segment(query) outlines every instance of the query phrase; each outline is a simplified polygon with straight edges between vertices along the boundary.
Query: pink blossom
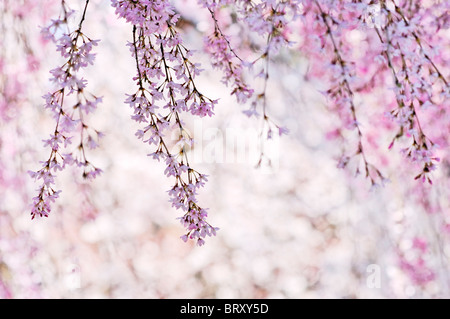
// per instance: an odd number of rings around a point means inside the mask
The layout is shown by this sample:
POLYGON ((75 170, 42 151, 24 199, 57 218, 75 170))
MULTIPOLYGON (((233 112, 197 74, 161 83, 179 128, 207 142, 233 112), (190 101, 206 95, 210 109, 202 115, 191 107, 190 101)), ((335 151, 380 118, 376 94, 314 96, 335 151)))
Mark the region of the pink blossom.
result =
MULTIPOLYGON (((92 95, 88 97, 84 90, 87 85, 87 80, 78 77, 77 71, 86 66, 93 63, 94 55, 89 51, 98 44, 98 40, 91 40, 82 33, 82 19, 77 30, 71 33, 61 33, 61 29, 67 27, 68 18, 75 12, 66 7, 64 2, 61 3, 64 15, 58 19, 52 20, 51 24, 42 30, 46 38, 54 42, 57 50, 68 61, 61 66, 55 68, 50 71, 52 76, 51 81, 58 87, 56 91, 47 93, 43 97, 45 101, 45 107, 52 112, 56 121, 54 132, 49 139, 44 140, 44 146, 52 148, 49 159, 43 163, 42 168, 36 172, 31 172, 30 176, 38 180, 42 180, 42 184, 39 189, 39 195, 33 199, 33 205, 31 213, 33 219, 37 216, 48 216, 51 210, 51 205, 59 196, 60 190, 56 191, 51 187, 55 182, 55 175, 50 172, 63 170, 66 166, 75 164, 86 167, 83 173, 84 178, 92 179, 100 174, 101 170, 92 166, 86 159, 84 143, 92 149, 97 147, 97 143, 89 133, 85 141, 83 137, 90 128, 84 120, 83 113, 74 112, 77 108, 86 114, 93 112, 102 99, 92 95), (60 152, 72 143, 73 135, 78 130, 81 140, 77 150, 81 153, 81 161, 71 152, 62 156, 60 152), (76 93, 78 101, 85 101, 85 103, 80 102, 71 107, 64 105, 64 97, 76 93), (79 118, 75 118, 74 114, 79 114, 79 118)), ((84 15, 86 12, 88 0, 85 5, 84 15)), ((94 130, 98 136, 99 132, 94 130)))

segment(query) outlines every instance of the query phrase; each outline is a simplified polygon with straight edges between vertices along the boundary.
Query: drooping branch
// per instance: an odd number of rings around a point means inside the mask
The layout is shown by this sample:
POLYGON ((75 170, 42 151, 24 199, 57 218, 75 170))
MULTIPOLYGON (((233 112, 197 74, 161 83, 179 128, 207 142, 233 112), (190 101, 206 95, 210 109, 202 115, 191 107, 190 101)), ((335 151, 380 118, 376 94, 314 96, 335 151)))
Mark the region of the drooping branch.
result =
POLYGON ((43 29, 44 36, 52 40, 63 58, 67 59, 63 65, 50 71, 52 75, 51 81, 56 85, 57 89, 44 95, 45 107, 53 113, 56 124, 54 130, 49 139, 44 140, 44 145, 51 148, 49 159, 43 162, 42 168, 36 172, 30 171, 30 175, 37 180, 43 180, 38 190, 38 195, 33 198, 33 205, 31 213, 33 220, 36 216, 47 217, 51 211, 51 202, 58 198, 61 190, 54 190, 56 171, 62 170, 69 165, 75 165, 83 169, 83 177, 87 179, 93 179, 101 173, 101 169, 97 168, 86 157, 86 147, 93 149, 98 146, 97 141, 103 134, 87 125, 85 117, 96 109, 97 105, 103 99, 86 91, 87 81, 79 76, 80 70, 93 63, 96 54, 91 53, 93 47, 97 45, 100 40, 92 40, 81 31, 85 19, 89 1, 85 2, 84 10, 77 29, 72 32, 64 33, 58 38, 56 37, 68 27, 68 20, 74 13, 63 0, 61 4, 62 14, 59 19, 55 20, 47 27, 43 29), (66 153, 62 153, 71 144, 76 131, 79 135, 79 141, 75 149, 66 153), (67 101, 74 92, 76 101, 67 101))

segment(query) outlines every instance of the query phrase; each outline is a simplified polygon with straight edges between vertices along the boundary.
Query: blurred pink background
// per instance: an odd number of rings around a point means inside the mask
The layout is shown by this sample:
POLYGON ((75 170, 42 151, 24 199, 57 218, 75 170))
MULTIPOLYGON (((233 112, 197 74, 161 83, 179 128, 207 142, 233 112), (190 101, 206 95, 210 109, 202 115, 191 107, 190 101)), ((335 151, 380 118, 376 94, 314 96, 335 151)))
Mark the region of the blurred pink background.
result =
MULTIPOLYGON (((52 45, 42 46, 37 43, 39 28, 45 22, 35 19, 24 24, 32 44, 43 49, 35 53, 43 59, 38 72, 30 74, 23 69, 23 55, 14 56, 12 47, 6 48, 12 62, 3 69, 3 75, 19 75, 18 81, 22 86, 20 109, 11 111, 14 120, 0 122, 0 298, 330 298, 421 298, 449 296, 448 259, 448 235, 442 229, 442 215, 429 213, 410 198, 411 188, 405 187, 405 183, 414 184, 410 176, 397 168, 401 160, 398 154, 385 153, 391 160, 384 168, 392 183, 371 191, 369 182, 336 167, 341 144, 326 139, 326 133, 334 119, 327 111, 324 98, 318 91, 322 84, 304 78, 306 63, 301 57, 281 57, 279 67, 274 67, 269 91, 270 113, 289 130, 289 134, 274 140, 267 146, 274 166, 255 168, 258 155, 254 147, 261 121, 246 117, 225 86, 220 83, 221 75, 209 66, 207 56, 199 52, 195 56, 205 70, 197 81, 208 96, 220 99, 214 118, 186 119, 187 126, 197 143, 190 155, 197 170, 208 175, 209 180, 199 197, 203 207, 209 208, 209 222, 221 230, 201 248, 179 240, 184 230, 177 220, 179 212, 170 207, 167 194, 172 182, 163 175, 164 165, 145 156, 153 150, 134 137, 137 126, 130 119, 131 111, 122 101, 137 88, 131 79, 135 74, 135 65, 125 44, 132 38, 130 26, 117 19, 107 0, 92 1, 85 24, 85 34, 102 41, 96 49, 96 64, 87 68, 88 89, 105 98, 89 121, 104 133, 100 148, 90 153, 90 157, 103 171, 103 175, 91 182, 83 181, 78 170, 68 170, 59 174, 57 184, 63 191, 49 218, 30 220, 29 207, 37 185, 25 172, 37 169, 48 154, 41 141, 51 133, 53 122, 42 106, 42 95, 50 88, 48 71, 60 61, 52 45), (424 282, 413 281, 420 267, 414 263, 419 255, 433 272, 435 279, 424 282), (420 249, 420 240, 426 241, 427 249, 424 254, 420 249), (237 141, 244 147, 235 149, 237 141)), ((186 26, 186 46, 200 50, 203 44, 199 29, 206 28, 208 15, 184 1, 174 1, 187 19, 191 19, 197 28, 186 26)), ((448 209, 448 191, 439 179, 445 171, 436 171, 438 183, 425 191, 448 209)), ((381 136, 380 144, 389 145, 390 135, 381 136)), ((40 16, 42 12, 36 6, 31 16, 40 16)), ((80 3, 72 0, 73 9, 80 10, 80 3)), ((15 40, 6 36, 4 40, 13 45, 15 40)))

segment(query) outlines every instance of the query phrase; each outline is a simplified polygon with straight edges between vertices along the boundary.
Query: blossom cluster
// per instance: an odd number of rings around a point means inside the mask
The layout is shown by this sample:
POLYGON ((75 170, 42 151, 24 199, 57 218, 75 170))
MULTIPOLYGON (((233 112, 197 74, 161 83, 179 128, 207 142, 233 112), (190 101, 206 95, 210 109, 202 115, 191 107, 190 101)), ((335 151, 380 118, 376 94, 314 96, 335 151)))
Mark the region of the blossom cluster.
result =
MULTIPOLYGON (((422 22, 418 20, 419 14, 408 18, 409 13, 394 2, 390 3, 383 1, 381 5, 381 13, 383 18, 380 28, 376 30, 384 46, 380 59, 387 61, 387 66, 391 71, 395 85, 393 89, 396 101, 396 108, 387 113, 387 117, 396 122, 399 127, 398 131, 390 145, 391 148, 396 140, 406 136, 409 141, 409 145, 401 149, 402 153, 412 161, 422 165, 422 171, 414 178, 431 183, 430 173, 436 168, 436 163, 441 160, 435 154, 438 145, 429 138, 421 124, 419 114, 421 109, 426 111, 430 108, 439 109, 448 105, 450 97, 450 87, 447 81, 433 60, 438 57, 437 53, 438 45, 431 45, 432 34, 427 33, 442 27, 437 23, 431 28, 424 28, 420 23, 430 23, 426 21, 422 22)), ((418 11, 422 9, 418 8, 414 9, 418 11)))
POLYGON ((198 117, 212 116, 217 101, 209 98, 202 94, 195 82, 195 77, 201 72, 200 65, 191 61, 192 52, 183 45, 182 39, 175 26, 179 17, 170 3, 166 1, 119 1, 113 0, 112 4, 116 9, 116 14, 125 19, 129 23, 133 25, 133 41, 128 44, 132 55, 136 61, 137 75, 134 79, 137 83, 138 89, 135 93, 128 95, 125 103, 129 105, 133 111, 132 119, 144 126, 136 132, 136 136, 144 142, 155 147, 155 151, 148 155, 159 161, 164 161, 166 168, 164 172, 167 177, 173 177, 175 182, 172 188, 168 191, 172 206, 183 211, 183 216, 179 217, 180 221, 187 231, 181 238, 185 241, 192 239, 200 246, 205 243, 204 237, 215 235, 218 228, 210 225, 206 220, 208 215, 207 210, 199 206, 196 196, 199 188, 203 187, 207 179, 206 175, 200 173, 190 167, 187 152, 194 142, 185 129, 182 119, 183 113, 189 113, 198 117), (177 130, 179 139, 173 148, 169 145, 165 135, 168 130, 177 130))
POLYGON ((289 24, 295 21, 299 6, 299 2, 295 0, 285 1, 265 1, 258 3, 250 1, 233 1, 223 0, 219 1, 199 0, 198 2, 209 11, 214 25, 214 31, 205 40, 205 50, 210 54, 212 66, 223 72, 223 82, 231 87, 231 95, 235 95, 238 103, 243 104, 249 103, 249 108, 242 112, 249 117, 262 117, 262 123, 260 131, 261 143, 260 157, 257 166, 261 165, 262 159, 267 159, 270 165, 270 159, 264 153, 264 140, 273 138, 274 131, 280 135, 287 133, 287 128, 279 125, 271 118, 267 109, 267 91, 270 76, 269 70, 271 57, 277 54, 284 46, 290 46, 289 33, 289 24), (217 17, 225 14, 230 11, 236 15, 237 22, 241 25, 241 37, 245 37, 247 42, 252 43, 249 47, 257 47, 256 57, 248 53, 254 50, 240 47, 241 51, 245 52, 245 56, 241 56, 233 46, 230 39, 222 29, 231 25, 222 25, 217 17), (263 83, 261 89, 257 89, 245 79, 245 75, 254 74, 256 78, 261 78, 263 83), (254 38, 254 34, 263 39, 263 43, 254 38))
MULTIPOLYGON (((421 164, 421 172, 414 178, 431 183, 430 174, 440 160, 436 153, 438 147, 447 144, 447 138, 442 135, 430 137, 427 131, 426 123, 440 114, 448 107, 449 86, 443 71, 439 65, 445 65, 440 43, 446 43, 441 31, 447 28, 445 18, 446 4, 439 1, 430 1, 423 6, 413 6, 407 1, 344 1, 312 0, 302 2, 303 6, 300 12, 300 29, 304 35, 299 47, 310 59, 311 67, 310 75, 328 81, 328 87, 325 92, 329 102, 329 109, 341 119, 341 123, 334 129, 330 131, 330 137, 343 138, 346 130, 355 132, 356 140, 353 151, 344 153, 338 162, 338 167, 346 167, 353 158, 358 158, 363 165, 362 171, 358 166, 356 173, 362 172, 369 178, 373 185, 382 184, 387 180, 379 167, 372 163, 367 153, 368 146, 364 132, 364 124, 361 115, 366 116, 370 102, 364 101, 364 96, 377 95, 376 100, 384 106, 379 112, 398 127, 385 149, 392 149, 396 141, 401 145, 400 152, 413 164, 421 164)), ((390 131, 394 129, 388 124, 383 124, 390 131)))
POLYGON ((52 76, 50 80, 57 89, 49 92, 43 96, 45 103, 45 108, 50 110, 56 122, 55 128, 49 138, 44 140, 44 146, 50 148, 50 155, 48 159, 42 162, 42 167, 37 171, 29 171, 30 176, 41 181, 37 196, 33 198, 33 204, 31 212, 32 220, 36 217, 48 217, 51 210, 51 205, 59 196, 62 190, 55 190, 55 180, 57 172, 63 170, 66 166, 75 165, 83 170, 83 177, 87 179, 93 179, 101 173, 101 169, 94 166, 86 157, 86 149, 95 149, 98 145, 98 141, 103 133, 87 125, 86 116, 94 111, 102 99, 85 90, 88 81, 79 75, 80 70, 93 63, 95 55, 92 51, 93 47, 98 45, 99 40, 92 40, 82 32, 82 27, 89 1, 85 5, 83 15, 76 30, 70 32, 68 24, 75 11, 70 9, 63 0, 61 4, 62 13, 58 19, 52 20, 50 25, 41 30, 45 38, 55 43, 56 49, 66 62, 50 71, 52 76), (68 149, 77 134, 78 138, 74 149, 68 149))

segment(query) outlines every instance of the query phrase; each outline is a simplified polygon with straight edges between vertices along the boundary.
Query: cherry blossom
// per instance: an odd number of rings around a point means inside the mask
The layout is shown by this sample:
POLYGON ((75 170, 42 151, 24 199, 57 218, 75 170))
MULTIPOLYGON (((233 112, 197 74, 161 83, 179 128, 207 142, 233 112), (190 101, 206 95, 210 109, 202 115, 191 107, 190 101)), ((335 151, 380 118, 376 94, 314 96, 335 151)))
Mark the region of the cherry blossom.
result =
POLYGON ((65 33, 68 26, 68 20, 75 12, 67 7, 66 3, 62 0, 61 5, 62 14, 58 19, 54 19, 49 26, 42 29, 45 38, 51 40, 55 43, 57 50, 67 62, 62 65, 51 70, 51 80, 58 89, 43 96, 45 103, 45 108, 49 109, 53 114, 56 124, 54 131, 50 138, 43 141, 45 146, 52 149, 48 160, 43 162, 42 168, 36 172, 30 171, 30 175, 37 180, 42 180, 42 184, 38 190, 38 195, 33 200, 31 215, 33 220, 36 216, 47 217, 51 211, 51 205, 59 196, 62 190, 54 190, 57 171, 63 169, 67 165, 75 164, 83 169, 83 177, 87 179, 93 179, 101 173, 101 169, 97 168, 86 159, 85 145, 92 150, 98 146, 97 141, 102 134, 89 126, 85 120, 87 114, 94 111, 102 99, 86 91, 87 80, 78 75, 79 70, 93 63, 96 54, 91 52, 94 46, 98 45, 99 40, 92 40, 82 32, 82 28, 89 2, 87 0, 77 29, 72 32, 65 33), (63 156, 62 151, 72 144, 73 134, 78 131, 80 138, 75 150, 63 156), (72 93, 76 93, 76 104, 67 107, 67 101, 72 93))

